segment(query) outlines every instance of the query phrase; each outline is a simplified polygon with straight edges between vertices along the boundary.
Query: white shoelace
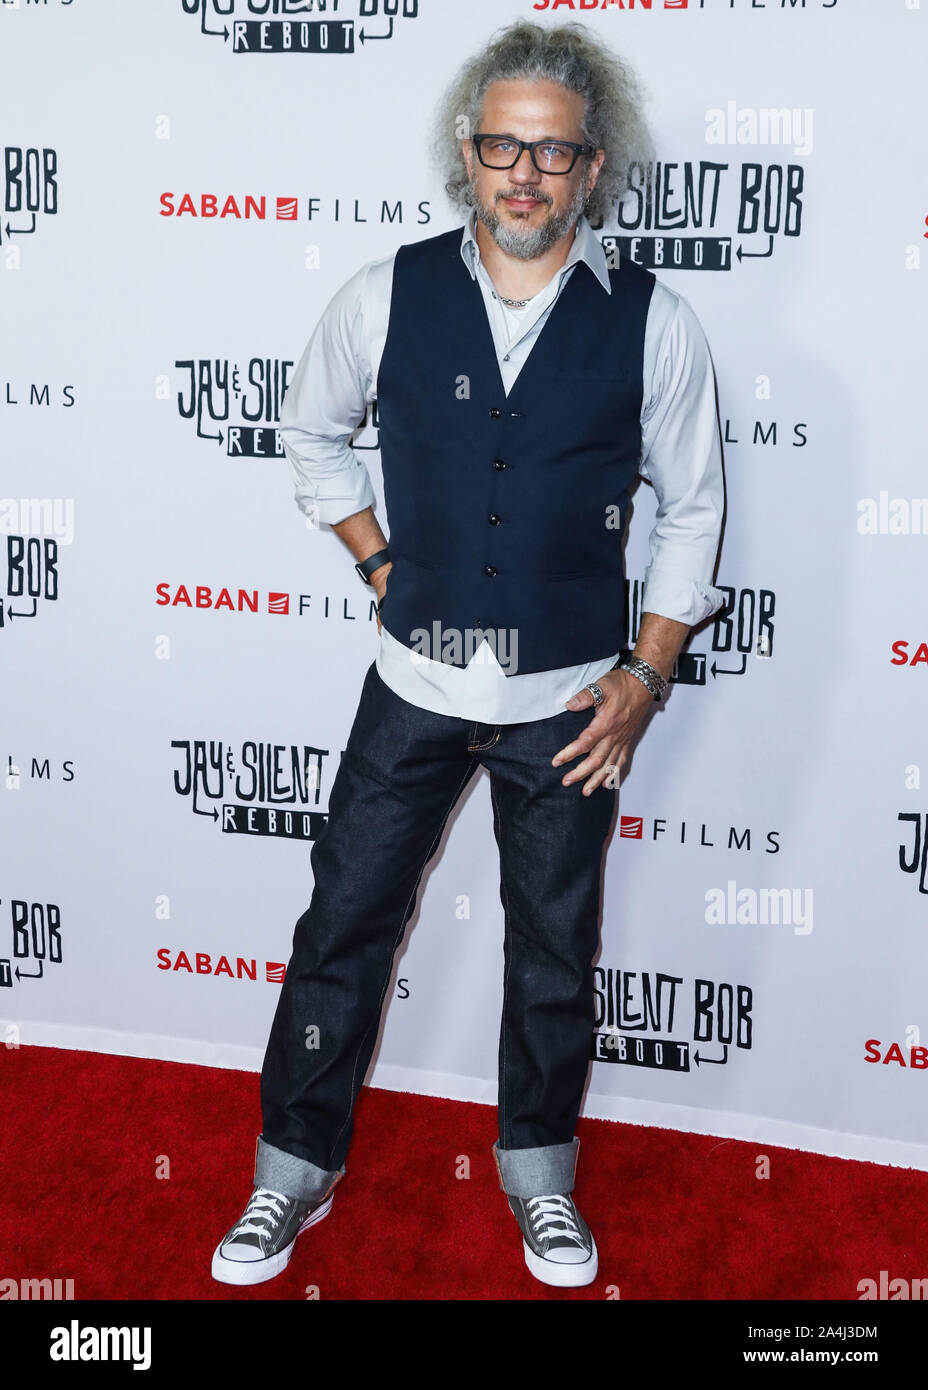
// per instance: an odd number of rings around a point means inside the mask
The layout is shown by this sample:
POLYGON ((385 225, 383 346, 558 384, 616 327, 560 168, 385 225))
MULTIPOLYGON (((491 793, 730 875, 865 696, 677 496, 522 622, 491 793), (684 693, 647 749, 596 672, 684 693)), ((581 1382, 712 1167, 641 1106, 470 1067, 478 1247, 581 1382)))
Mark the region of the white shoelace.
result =
POLYGON ((275 1220, 279 1220, 283 1213, 284 1205, 289 1199, 283 1195, 267 1189, 259 1188, 254 1191, 241 1219, 230 1236, 230 1240, 248 1232, 254 1232, 260 1235, 270 1235, 275 1220), (269 1223, 265 1226, 259 1223, 269 1223))
POLYGON ((557 1235, 573 1241, 578 1245, 585 1249, 585 1241, 577 1226, 569 1199, 563 1195, 533 1197, 527 1201, 527 1209, 534 1233, 540 1238, 550 1235, 557 1235), (551 1225, 559 1226, 564 1225, 566 1229, 548 1230, 551 1225))

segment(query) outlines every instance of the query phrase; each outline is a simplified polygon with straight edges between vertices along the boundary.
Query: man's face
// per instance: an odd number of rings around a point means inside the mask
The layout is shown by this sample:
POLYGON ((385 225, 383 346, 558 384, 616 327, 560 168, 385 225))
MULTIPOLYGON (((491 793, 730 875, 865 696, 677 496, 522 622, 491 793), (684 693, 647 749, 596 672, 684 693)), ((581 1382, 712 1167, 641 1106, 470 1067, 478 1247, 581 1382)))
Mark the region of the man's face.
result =
MULTIPOLYGON (((554 175, 539 172, 526 150, 513 168, 500 170, 483 167, 470 140, 463 141, 463 150, 477 215, 502 250, 521 259, 531 259, 544 253, 568 232, 576 220, 597 179, 604 155, 600 150, 589 162, 580 156, 569 174, 554 175)), ((495 81, 485 93, 478 133, 506 134, 528 142, 546 138, 584 143, 581 126, 585 103, 581 95, 550 81, 495 81)))

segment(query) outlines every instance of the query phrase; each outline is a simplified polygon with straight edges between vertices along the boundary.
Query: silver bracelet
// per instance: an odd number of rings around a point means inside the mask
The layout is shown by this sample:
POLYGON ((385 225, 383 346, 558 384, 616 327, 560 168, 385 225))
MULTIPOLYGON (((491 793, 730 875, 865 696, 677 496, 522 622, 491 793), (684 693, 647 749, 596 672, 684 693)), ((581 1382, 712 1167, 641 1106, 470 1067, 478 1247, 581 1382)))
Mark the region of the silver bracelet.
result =
POLYGON ((666 693, 669 684, 661 674, 647 662, 640 658, 633 656, 628 656, 619 663, 618 669, 625 670, 643 683, 656 701, 660 701, 666 693))

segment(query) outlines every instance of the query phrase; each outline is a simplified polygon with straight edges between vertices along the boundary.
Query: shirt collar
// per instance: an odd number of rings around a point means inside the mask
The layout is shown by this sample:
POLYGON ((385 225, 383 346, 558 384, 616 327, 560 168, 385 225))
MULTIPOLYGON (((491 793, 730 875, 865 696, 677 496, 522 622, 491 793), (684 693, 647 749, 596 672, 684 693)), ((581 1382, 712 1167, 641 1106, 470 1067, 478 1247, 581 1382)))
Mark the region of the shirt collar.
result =
MULTIPOLYGON (((566 261, 558 273, 562 276, 573 265, 582 260, 587 264, 608 294, 612 292, 606 255, 601 242, 583 214, 578 219, 576 234, 566 261)), ((472 277, 476 278, 476 267, 480 260, 480 253, 475 234, 476 213, 472 210, 464 227, 461 244, 461 255, 472 277)), ((619 252, 616 248, 612 268, 618 269, 620 264, 619 252)))

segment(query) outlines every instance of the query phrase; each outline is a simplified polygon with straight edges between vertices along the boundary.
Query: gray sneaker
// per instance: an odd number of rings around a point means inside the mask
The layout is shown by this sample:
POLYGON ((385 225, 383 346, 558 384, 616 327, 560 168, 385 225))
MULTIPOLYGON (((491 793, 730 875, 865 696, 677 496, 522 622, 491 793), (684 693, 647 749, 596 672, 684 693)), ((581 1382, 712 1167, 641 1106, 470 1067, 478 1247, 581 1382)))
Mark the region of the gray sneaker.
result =
POLYGON ((316 1202, 301 1201, 256 1185, 240 1219, 230 1228, 214 1252, 211 1271, 213 1278, 220 1282, 237 1285, 251 1285, 270 1280, 286 1268, 300 1233, 326 1216, 332 1208, 333 1192, 316 1202))
POLYGON ((543 1283, 560 1287, 575 1287, 589 1284, 595 1279, 598 1269, 598 1252, 592 1235, 569 1194, 553 1194, 524 1199, 508 1195, 508 1201, 522 1231, 525 1262, 531 1273, 543 1283))

